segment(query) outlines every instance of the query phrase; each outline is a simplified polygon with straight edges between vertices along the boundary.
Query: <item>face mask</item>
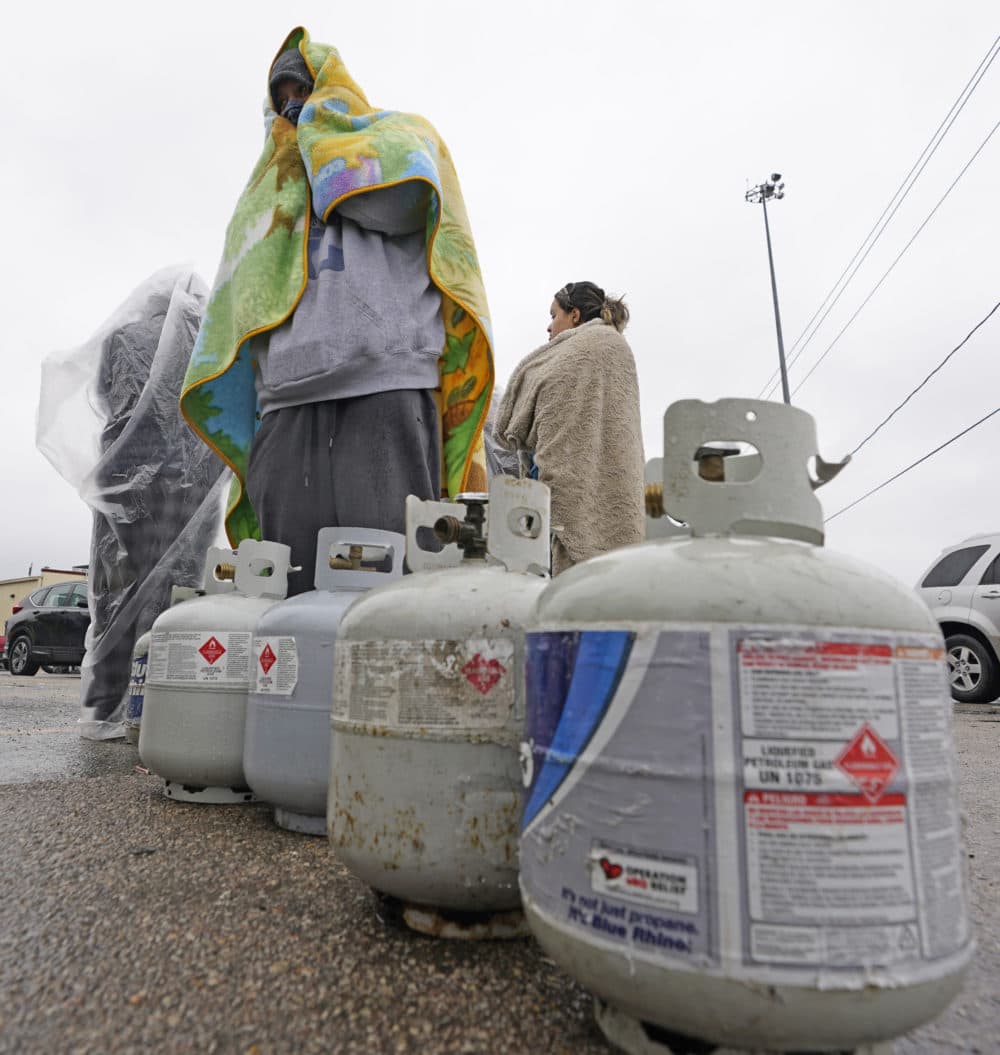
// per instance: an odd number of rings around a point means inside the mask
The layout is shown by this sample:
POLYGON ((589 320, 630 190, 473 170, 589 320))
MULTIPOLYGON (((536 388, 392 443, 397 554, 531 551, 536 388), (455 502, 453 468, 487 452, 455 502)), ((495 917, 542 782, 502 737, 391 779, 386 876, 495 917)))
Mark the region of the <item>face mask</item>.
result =
POLYGON ((294 124, 297 125, 304 102, 301 100, 292 98, 286 101, 282 108, 281 115, 294 124))

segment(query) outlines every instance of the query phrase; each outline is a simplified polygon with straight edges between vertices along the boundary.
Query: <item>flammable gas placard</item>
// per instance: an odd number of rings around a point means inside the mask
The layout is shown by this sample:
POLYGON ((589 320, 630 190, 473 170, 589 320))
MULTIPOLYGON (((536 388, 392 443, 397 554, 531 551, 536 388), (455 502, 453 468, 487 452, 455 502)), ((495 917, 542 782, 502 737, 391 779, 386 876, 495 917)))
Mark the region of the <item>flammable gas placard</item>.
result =
POLYGON ((241 632, 201 630, 197 631, 157 631, 152 634, 148 662, 147 683, 151 686, 189 685, 245 688, 249 685, 251 632, 241 632))
POLYGON ((268 637, 255 637, 253 641, 253 671, 252 690, 259 694, 287 696, 292 695, 298 682, 299 670, 299 656, 295 638, 290 636, 270 636, 268 637))

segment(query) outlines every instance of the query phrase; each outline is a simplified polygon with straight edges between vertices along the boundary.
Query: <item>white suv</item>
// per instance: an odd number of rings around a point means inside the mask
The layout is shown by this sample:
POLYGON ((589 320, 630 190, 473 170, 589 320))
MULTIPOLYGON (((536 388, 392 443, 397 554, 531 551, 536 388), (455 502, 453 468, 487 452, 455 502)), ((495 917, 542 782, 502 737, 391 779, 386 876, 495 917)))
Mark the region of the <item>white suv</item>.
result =
POLYGON ((917 591, 929 606, 941 627, 946 643, 952 697, 957 701, 974 703, 994 700, 1000 693, 1000 533, 972 537, 943 551, 917 584, 917 591))

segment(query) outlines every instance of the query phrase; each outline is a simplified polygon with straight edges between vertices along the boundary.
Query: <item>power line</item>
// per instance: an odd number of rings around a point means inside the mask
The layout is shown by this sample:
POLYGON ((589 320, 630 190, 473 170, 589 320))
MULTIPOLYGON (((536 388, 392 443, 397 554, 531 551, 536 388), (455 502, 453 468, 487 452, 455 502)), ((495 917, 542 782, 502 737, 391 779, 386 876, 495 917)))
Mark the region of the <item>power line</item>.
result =
POLYGON ((931 211, 920 225, 889 267, 836 336, 793 389, 793 394, 798 392, 834 347, 842 336, 868 303, 944 202, 965 173, 982 151, 1000 126, 1000 121, 998 121, 962 169, 931 211))
POLYGON ((1000 300, 979 323, 977 323, 961 342, 946 355, 942 360, 890 413, 887 417, 880 422, 858 445, 851 453, 852 457, 880 431, 912 398, 916 393, 920 391, 935 374, 940 371, 943 367, 1000 308, 1000 300))
MULTIPOLYGON (((834 307, 911 190, 917 179, 931 159, 999 52, 999 35, 995 40, 924 149, 857 251, 791 348, 792 355, 788 365, 792 366, 802 354, 834 307), (801 347, 795 351, 804 336, 856 260, 856 265, 801 347)), ((774 373, 764 388, 768 390, 768 399, 774 388, 774 373)))
POLYGON ((1000 412, 1000 406, 937 447, 868 492, 830 516, 825 519, 824 523, 828 523, 834 519, 876 493, 928 459, 1000 412))
MULTIPOLYGON (((818 308, 791 347, 790 367, 799 358, 829 314, 907 196, 918 178, 938 148, 999 52, 1000 35, 994 41, 910 170, 869 232, 818 308), (843 280, 842 286, 798 352, 795 351, 843 280), (843 281, 849 270, 851 274, 843 281)), ((775 386, 776 371, 757 395, 759 399, 766 391, 769 397, 775 386)))

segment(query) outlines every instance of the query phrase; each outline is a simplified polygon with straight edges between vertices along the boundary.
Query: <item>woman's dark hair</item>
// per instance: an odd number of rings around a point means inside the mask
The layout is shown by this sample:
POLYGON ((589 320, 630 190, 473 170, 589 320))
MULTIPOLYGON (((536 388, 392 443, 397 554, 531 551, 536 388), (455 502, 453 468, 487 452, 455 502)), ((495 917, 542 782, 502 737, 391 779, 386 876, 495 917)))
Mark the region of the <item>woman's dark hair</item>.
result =
POLYGON ((575 308, 579 310, 581 323, 599 318, 606 323, 613 325, 618 332, 623 332, 630 316, 623 297, 613 298, 605 294, 605 291, 592 282, 577 282, 567 284, 554 294, 554 299, 563 311, 568 312, 575 308))

